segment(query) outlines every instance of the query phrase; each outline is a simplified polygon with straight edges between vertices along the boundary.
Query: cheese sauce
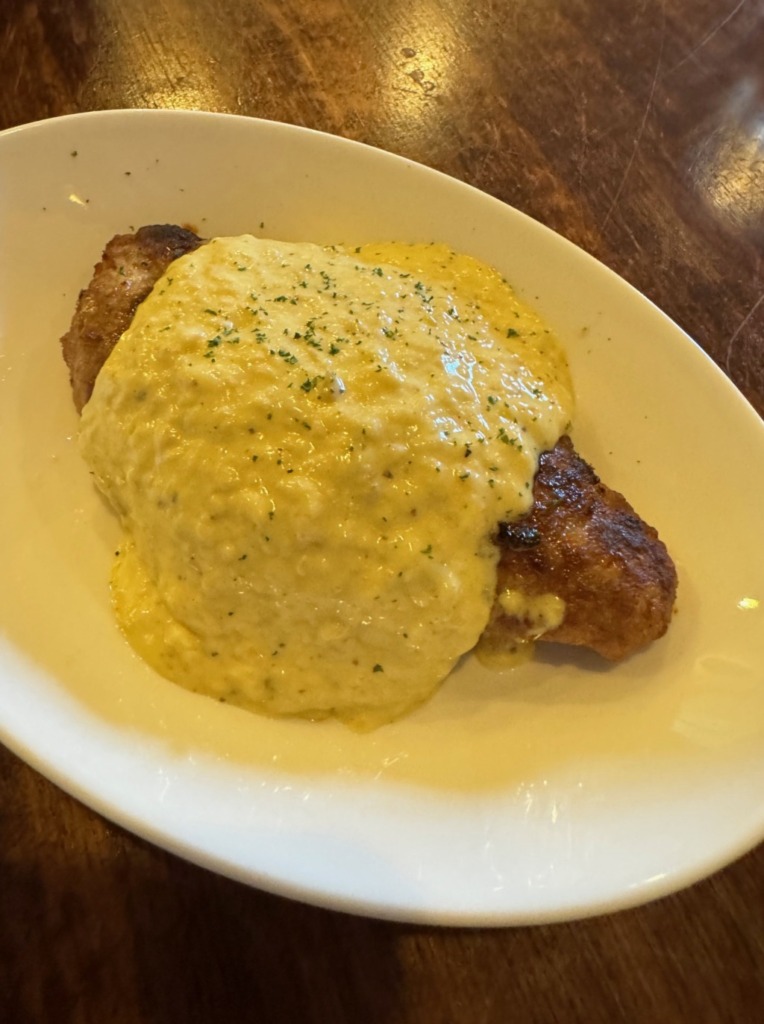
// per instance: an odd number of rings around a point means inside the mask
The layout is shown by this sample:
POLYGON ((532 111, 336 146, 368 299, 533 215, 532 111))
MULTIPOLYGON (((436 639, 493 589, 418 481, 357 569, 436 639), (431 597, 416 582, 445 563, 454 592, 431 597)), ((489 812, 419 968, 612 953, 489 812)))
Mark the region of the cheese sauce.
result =
POLYGON ((528 661, 533 656, 535 640, 560 626, 565 618, 565 601, 557 595, 549 593, 532 595, 511 588, 496 592, 493 613, 475 649, 475 654, 479 661, 489 668, 499 669, 511 667, 528 661), (506 628, 502 623, 502 615, 511 619, 516 632, 512 644, 507 641, 506 628))
POLYGON ((527 510, 539 452, 553 446, 571 418, 572 394, 567 366, 557 341, 495 271, 442 245, 380 245, 348 249, 262 240, 247 236, 214 240, 169 266, 106 361, 82 417, 81 447, 99 486, 121 517, 125 538, 116 559, 111 587, 119 623, 133 646, 159 673, 191 689, 265 713, 339 717, 360 729, 391 720, 428 698, 461 656, 475 646, 489 618, 496 582, 495 527, 527 510))

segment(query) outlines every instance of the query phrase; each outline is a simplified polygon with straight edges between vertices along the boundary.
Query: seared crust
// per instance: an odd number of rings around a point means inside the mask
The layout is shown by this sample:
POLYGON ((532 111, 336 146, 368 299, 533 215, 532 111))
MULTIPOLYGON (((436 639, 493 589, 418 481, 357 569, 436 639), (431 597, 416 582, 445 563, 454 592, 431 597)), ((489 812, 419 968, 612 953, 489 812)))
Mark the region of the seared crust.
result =
POLYGON ((69 369, 74 402, 79 412, 90 398, 97 374, 119 338, 130 324, 138 305, 144 300, 171 262, 201 245, 201 239, 192 232, 173 225, 155 225, 140 228, 135 234, 118 235, 109 242, 87 288, 80 293, 76 310, 69 330, 61 339, 64 359, 69 369))
MULTIPOLYGON (((554 594, 565 601, 565 614, 561 626, 543 635, 543 640, 589 647, 610 661, 621 660, 663 635, 671 619, 677 588, 676 568, 655 529, 644 522, 622 495, 603 485, 591 467, 577 455, 569 438, 563 436, 554 449, 541 455, 533 492, 534 502, 531 512, 517 522, 501 525, 498 538, 501 549, 497 594, 509 589, 528 595, 554 594)), ((529 636, 529 623, 504 614, 496 601, 487 640, 494 649, 529 636)))
MULTIPOLYGON (((664 634, 672 616, 677 584, 675 567, 656 531, 641 520, 624 497, 603 485, 590 466, 577 455, 569 438, 563 436, 554 449, 541 455, 533 492, 534 502, 531 512, 517 522, 501 525, 496 539, 501 548, 496 602, 480 645, 495 652, 510 649, 519 640, 531 638, 538 626, 503 611, 497 597, 509 589, 530 596, 554 594, 565 602, 563 623, 540 639, 590 648, 609 660, 621 660, 664 634)), ((119 235, 109 242, 87 288, 81 292, 70 329, 62 339, 64 358, 69 367, 74 401, 79 411, 88 400, 101 367, 132 319, 136 309, 171 262, 203 243, 193 232, 171 225, 141 227, 135 235, 119 235)))

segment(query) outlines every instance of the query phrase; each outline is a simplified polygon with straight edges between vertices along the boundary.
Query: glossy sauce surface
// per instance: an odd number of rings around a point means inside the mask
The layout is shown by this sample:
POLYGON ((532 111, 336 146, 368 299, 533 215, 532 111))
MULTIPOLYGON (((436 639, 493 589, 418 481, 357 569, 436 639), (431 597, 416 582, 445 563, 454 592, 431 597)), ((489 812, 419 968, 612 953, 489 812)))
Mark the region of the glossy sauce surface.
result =
POLYGON ((425 700, 481 635, 495 595, 496 525, 528 509, 538 453, 554 444, 572 415, 572 394, 566 363, 558 342, 493 269, 440 245, 381 245, 346 250, 241 237, 216 239, 170 266, 108 359, 82 417, 81 446, 99 485, 121 517, 125 533, 112 576, 116 614, 131 643, 162 674, 197 691, 266 713, 340 717, 361 728, 386 722, 425 700))

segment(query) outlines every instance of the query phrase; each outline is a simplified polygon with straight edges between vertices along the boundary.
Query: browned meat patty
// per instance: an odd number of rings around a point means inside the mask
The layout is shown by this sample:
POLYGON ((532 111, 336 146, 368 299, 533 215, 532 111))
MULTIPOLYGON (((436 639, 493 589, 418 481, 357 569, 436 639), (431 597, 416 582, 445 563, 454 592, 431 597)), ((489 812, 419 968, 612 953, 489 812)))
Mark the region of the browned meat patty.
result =
MULTIPOLYGON (((645 523, 622 495, 604 486, 590 466, 577 455, 569 438, 563 436, 554 449, 541 455, 533 492, 534 503, 529 515, 500 528, 498 539, 501 549, 497 594, 509 589, 528 595, 554 594, 565 601, 565 614, 561 625, 544 636, 544 640, 588 647, 610 660, 620 660, 666 633, 672 614, 677 588, 676 568, 655 529, 645 523)), ((494 648, 533 634, 532 622, 504 614, 497 601, 485 640, 494 648)))
POLYGON ((64 358, 68 367, 75 405, 79 412, 91 396, 97 374, 117 341, 130 324, 136 309, 171 262, 201 245, 201 239, 192 232, 174 225, 154 225, 140 228, 135 234, 118 235, 109 242, 87 288, 80 293, 75 313, 69 330, 61 339, 64 358))
MULTIPOLYGON (((677 585, 676 569, 655 530, 643 522, 624 498, 601 483, 592 469, 577 455, 569 438, 563 437, 552 451, 542 454, 533 490, 534 502, 531 512, 520 520, 500 527, 497 540, 501 548, 496 597, 509 589, 531 596, 553 594, 566 602, 562 624, 542 637, 545 641, 589 647, 609 660, 621 660, 664 634, 671 620, 677 585)), ((145 226, 132 235, 119 235, 109 242, 87 288, 81 292, 70 329, 62 339, 64 357, 69 368, 74 400, 79 411, 88 400, 101 366, 132 319, 136 309, 172 261, 202 244, 197 234, 176 226, 145 226)), ((538 629, 529 619, 506 614, 497 600, 483 642, 492 650, 508 649, 519 640, 531 638, 538 629)))

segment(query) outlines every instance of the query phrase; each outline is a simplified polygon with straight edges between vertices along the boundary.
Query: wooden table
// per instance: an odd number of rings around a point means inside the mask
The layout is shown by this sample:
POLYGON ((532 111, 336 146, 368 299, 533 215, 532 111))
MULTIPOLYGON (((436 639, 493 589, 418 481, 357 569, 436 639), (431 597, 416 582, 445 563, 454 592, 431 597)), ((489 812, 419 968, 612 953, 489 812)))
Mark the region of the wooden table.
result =
MULTIPOLYGON (((124 107, 187 107, 241 113, 306 125, 384 147, 443 170, 520 208, 597 256, 657 303, 701 344, 761 413, 764 409, 764 8, 763 0, 469 0, 70 0, 4 0, 0 7, 0 128, 76 111, 124 107)), ((0 755, 0 1022, 312 1021, 490 1024, 511 1021, 749 1022, 764 1013, 764 846, 693 889, 642 909, 577 923, 505 930, 441 930, 365 920, 291 903, 195 868, 119 830, 59 791, 5 750, 0 755)))

